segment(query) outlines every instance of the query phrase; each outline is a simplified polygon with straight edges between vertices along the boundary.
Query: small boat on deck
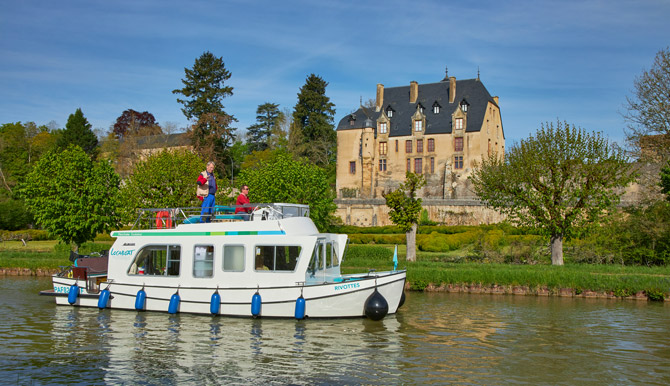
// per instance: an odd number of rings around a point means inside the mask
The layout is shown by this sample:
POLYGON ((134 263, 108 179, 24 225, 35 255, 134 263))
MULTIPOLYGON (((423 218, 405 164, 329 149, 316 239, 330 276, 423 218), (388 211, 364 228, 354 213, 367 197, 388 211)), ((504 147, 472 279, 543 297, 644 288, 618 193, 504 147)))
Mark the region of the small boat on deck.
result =
POLYGON ((116 241, 105 256, 76 258, 72 266, 53 276, 53 290, 43 291, 39 294, 54 296, 58 305, 65 305, 132 310, 256 317, 311 318, 367 317, 378 320, 397 311, 404 301, 405 270, 342 275, 340 266, 346 255, 348 237, 344 234, 320 233, 309 217, 309 207, 305 205, 276 203, 256 206, 250 215, 234 214, 235 207, 217 207, 210 222, 201 221, 200 208, 143 209, 132 230, 111 232, 116 241))

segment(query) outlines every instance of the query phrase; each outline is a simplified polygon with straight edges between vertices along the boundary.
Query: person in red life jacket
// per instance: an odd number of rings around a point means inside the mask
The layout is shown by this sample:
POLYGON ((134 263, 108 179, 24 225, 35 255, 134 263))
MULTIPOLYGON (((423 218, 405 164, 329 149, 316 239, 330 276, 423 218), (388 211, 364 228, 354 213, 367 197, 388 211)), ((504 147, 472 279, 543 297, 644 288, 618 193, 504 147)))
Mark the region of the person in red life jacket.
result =
POLYGON ((241 189, 241 193, 237 196, 235 214, 241 213, 245 215, 245 219, 248 220, 250 216, 248 215, 253 211, 253 207, 249 206, 245 207, 244 205, 249 205, 250 201, 248 197, 249 189, 248 185, 243 185, 241 189))
POLYGON ((201 218, 199 222, 211 222, 212 215, 214 211, 215 203, 215 193, 217 189, 216 181, 213 172, 215 166, 213 161, 209 161, 206 166, 206 170, 200 174, 197 180, 197 196, 202 202, 201 218))

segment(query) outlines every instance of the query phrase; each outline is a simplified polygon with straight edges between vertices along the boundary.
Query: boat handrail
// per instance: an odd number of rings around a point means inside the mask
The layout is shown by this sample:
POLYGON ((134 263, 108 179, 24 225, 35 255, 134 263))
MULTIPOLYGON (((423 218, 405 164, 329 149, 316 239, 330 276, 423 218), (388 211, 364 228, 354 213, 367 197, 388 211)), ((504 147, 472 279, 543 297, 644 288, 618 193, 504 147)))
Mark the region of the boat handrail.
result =
POLYGON ((253 203, 242 205, 216 205, 207 213, 202 214, 202 207, 149 208, 138 208, 138 216, 131 229, 172 229, 181 224, 195 224, 203 222, 226 222, 276 220, 291 217, 309 217, 309 206, 301 204, 281 203, 253 203), (238 211, 241 207, 244 211, 238 211))

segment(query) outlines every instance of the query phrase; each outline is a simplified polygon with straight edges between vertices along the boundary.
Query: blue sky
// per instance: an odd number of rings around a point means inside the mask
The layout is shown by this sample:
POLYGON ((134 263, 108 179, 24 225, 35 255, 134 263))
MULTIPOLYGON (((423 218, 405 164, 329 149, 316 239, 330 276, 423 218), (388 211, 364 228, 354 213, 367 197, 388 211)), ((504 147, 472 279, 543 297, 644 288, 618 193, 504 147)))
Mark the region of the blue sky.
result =
POLYGON ((479 67, 481 80, 492 95, 498 95, 508 145, 533 133, 544 122, 560 119, 589 130, 601 131, 614 141, 621 142, 625 124, 620 115, 626 99, 632 92, 634 79, 651 66, 656 53, 670 44, 670 0, 508 1, 393 1, 163 1, 56 1, 0 0, 0 123, 32 121, 42 125, 54 121, 63 128, 69 115, 80 107, 93 127, 107 130, 125 109, 151 112, 161 124, 171 122, 182 128, 188 124, 172 90, 180 87, 184 73, 205 50, 223 58, 235 93, 224 100, 225 111, 239 119, 235 126, 242 130, 255 122, 256 106, 270 101, 292 109, 308 74, 315 73, 330 83, 326 93, 336 105, 335 123, 358 107, 360 99, 374 98, 377 82, 389 87, 408 85, 410 81, 429 83, 441 80, 448 65, 449 75, 461 79, 475 78, 479 67))

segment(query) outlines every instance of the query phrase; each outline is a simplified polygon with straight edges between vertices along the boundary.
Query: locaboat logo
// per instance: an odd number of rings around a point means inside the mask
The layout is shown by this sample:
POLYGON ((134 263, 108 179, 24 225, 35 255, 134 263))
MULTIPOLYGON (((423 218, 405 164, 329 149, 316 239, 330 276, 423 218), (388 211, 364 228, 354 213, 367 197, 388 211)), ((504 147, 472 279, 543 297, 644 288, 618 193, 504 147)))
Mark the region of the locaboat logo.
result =
POLYGON ((133 254, 134 250, 135 249, 127 250, 117 250, 111 249, 110 252, 110 256, 128 256, 133 254))

